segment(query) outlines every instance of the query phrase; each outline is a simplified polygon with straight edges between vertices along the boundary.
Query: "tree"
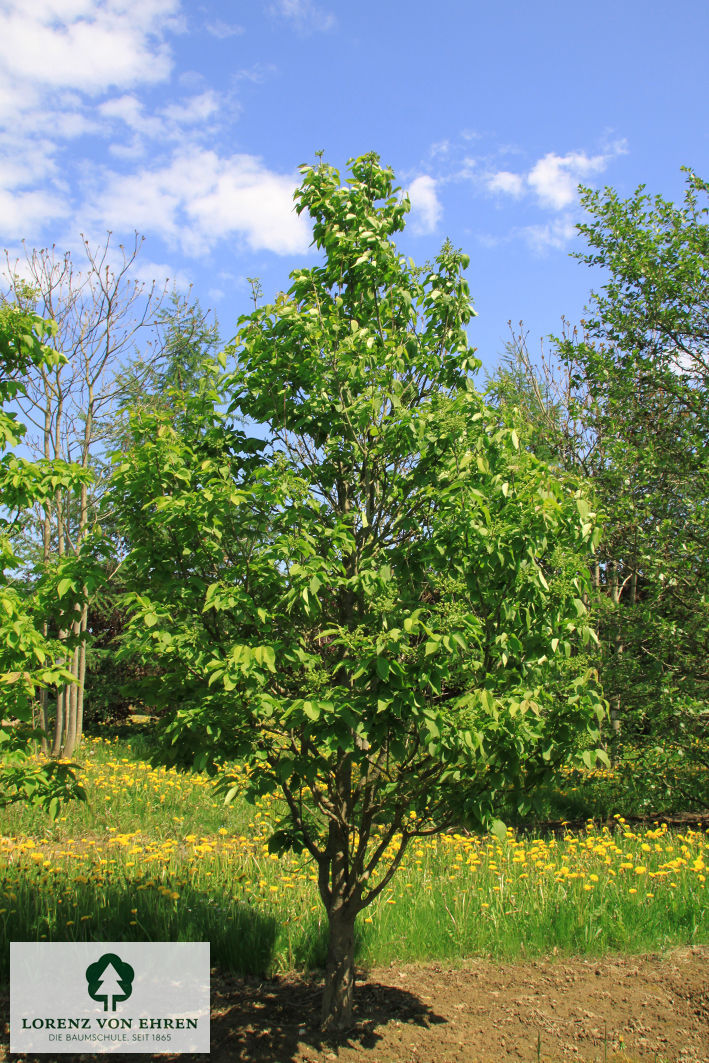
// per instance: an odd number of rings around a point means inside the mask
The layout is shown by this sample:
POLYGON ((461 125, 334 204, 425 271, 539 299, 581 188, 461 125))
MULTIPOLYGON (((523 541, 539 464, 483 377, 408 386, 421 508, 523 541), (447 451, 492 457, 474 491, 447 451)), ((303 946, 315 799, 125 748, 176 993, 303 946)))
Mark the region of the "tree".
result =
POLYGON ((128 411, 140 404, 164 403, 169 406, 173 404, 173 393, 182 394, 198 391, 200 381, 204 374, 204 364, 220 344, 217 320, 210 320, 210 312, 203 311, 198 300, 192 300, 190 290, 186 294, 173 291, 167 304, 160 306, 155 315, 155 350, 128 363, 126 367, 115 375, 120 391, 120 413, 117 424, 113 416, 108 425, 111 442, 120 445, 121 433, 124 429, 128 411))
MULTIPOLYGON (((494 374, 488 374, 486 396, 489 403, 503 412, 503 419, 512 419, 525 448, 544 461, 588 480, 592 479, 603 460, 600 438, 590 427, 593 400, 587 391, 582 391, 567 364, 561 362, 541 344, 539 358, 535 361, 529 350, 523 322, 519 322, 519 331, 515 332, 510 320, 511 339, 505 344, 505 351, 494 374)), ((572 339, 574 334, 568 332, 567 323, 563 320, 564 338, 572 339)))
MULTIPOLYGON (((95 248, 84 238, 84 268, 77 267, 69 252, 59 256, 54 248, 28 251, 23 263, 7 261, 8 289, 4 300, 55 324, 50 340, 64 357, 30 363, 16 369, 23 382, 15 398, 30 429, 24 441, 38 458, 74 463, 94 474, 83 478, 78 496, 59 487, 53 496, 44 498, 36 520, 26 512, 31 560, 36 552, 37 523, 45 577, 54 572, 54 587, 64 606, 63 625, 56 634, 66 645, 66 665, 77 681, 56 689, 51 755, 70 757, 83 732, 88 612, 88 569, 93 568, 93 552, 87 549, 89 536, 96 523, 97 507, 107 484, 106 465, 101 453, 111 434, 112 417, 123 395, 121 369, 129 359, 133 362, 132 380, 145 381, 161 351, 159 344, 151 351, 147 344, 136 359, 137 344, 147 328, 153 327, 165 293, 130 277, 141 243, 137 235, 132 248, 112 249, 110 233, 103 245, 95 248)), ((41 729, 48 732, 51 716, 46 687, 40 699, 41 729)))
MULTIPOLYGON (((248 759, 250 793, 281 791, 286 811, 270 847, 307 852, 314 861, 330 930, 322 1017, 325 1030, 346 1028, 352 1016, 355 918, 390 883, 411 839, 443 830, 462 819, 488 829, 504 799, 524 802, 531 787, 572 750, 593 739, 602 702, 591 674, 565 679, 564 663, 574 644, 589 638, 583 603, 583 553, 593 537, 593 517, 578 485, 520 450, 514 430, 500 426, 473 387, 469 374, 478 366, 464 330, 473 313, 462 272, 468 260, 447 243, 433 265, 421 271, 399 255, 393 240, 409 208, 375 154, 352 160, 349 185, 329 165, 303 166, 296 210, 310 212, 322 264, 293 272, 288 292, 239 321, 235 372, 219 373, 172 412, 144 411, 132 420, 133 447, 116 461, 113 498, 133 548, 125 562, 130 617, 123 652, 161 664, 163 676, 142 695, 167 713, 161 753, 169 762, 211 770, 235 757, 248 759), (228 421, 231 412, 267 426, 266 440, 251 438, 228 421)), ((227 800, 237 791, 226 777, 227 800)))
POLYGON ((678 738, 687 750, 709 696, 709 493, 709 239, 708 208, 699 204, 709 186, 689 171, 682 206, 645 194, 643 185, 626 201, 611 190, 582 190, 589 221, 578 226, 590 246, 589 252, 577 255, 586 265, 603 267, 608 280, 593 298, 582 342, 569 337, 558 345, 576 392, 591 396, 583 417, 586 430, 604 445, 593 477, 607 524, 599 559, 609 607, 601 623, 601 639, 607 646, 604 686, 630 733, 678 738))
POLYGON ((64 666, 62 645, 46 637, 46 621, 51 606, 40 598, 30 602, 13 584, 12 575, 20 563, 13 550, 10 534, 14 524, 28 507, 36 503, 45 504, 57 491, 80 492, 88 476, 85 471, 60 460, 32 462, 13 453, 26 432, 16 413, 5 410, 6 404, 15 400, 23 388, 15 376, 24 376, 30 367, 54 366, 61 358, 44 341, 54 333, 53 324, 13 306, 1 306, 0 311, 0 495, 4 509, 0 524, 0 555, 3 563, 0 579, 0 807, 16 801, 31 801, 54 815, 63 799, 85 796, 69 765, 31 761, 34 741, 46 735, 34 726, 34 707, 37 690, 61 690, 74 681, 74 675, 64 666))
MULTIPOLYGON (((507 417, 512 417, 523 445, 530 452, 564 471, 583 477, 593 491, 594 507, 600 511, 602 528, 598 544, 587 560, 592 576, 593 594, 585 596, 585 604, 591 606, 594 626, 600 637, 593 664, 599 669, 603 688, 611 697, 611 722, 614 732, 618 733, 620 717, 619 693, 628 683, 627 671, 618 666, 628 661, 622 655, 624 640, 618 613, 624 586, 618 579, 618 555, 628 556, 628 539, 632 540, 635 512, 626 485, 631 482, 618 467, 618 455, 601 422, 598 398, 587 382, 580 379, 568 357, 561 361, 542 347, 537 361, 531 357, 527 344, 527 335, 520 322, 520 332, 513 331, 500 365, 489 379, 487 393, 489 401, 507 417)), ((555 341, 573 348, 577 342, 577 333, 564 324, 563 339, 555 341)))
MULTIPOLYGON (((205 373, 205 363, 219 343, 217 322, 188 293, 173 291, 167 303, 159 308, 155 316, 154 345, 115 373, 116 403, 108 412, 101 430, 108 450, 120 449, 127 437, 130 414, 138 409, 162 407, 168 411, 173 411, 185 395, 198 392, 205 373)), ((91 721, 126 718, 132 703, 131 689, 139 665, 128 659, 119 660, 116 656, 117 640, 125 621, 120 599, 125 590, 120 566, 116 567, 116 558, 122 557, 130 545, 122 540, 110 509, 110 498, 106 498, 101 511, 102 538, 110 543, 111 578, 104 583, 101 593, 90 604, 87 621, 91 637, 87 655, 87 671, 84 683, 91 721)))

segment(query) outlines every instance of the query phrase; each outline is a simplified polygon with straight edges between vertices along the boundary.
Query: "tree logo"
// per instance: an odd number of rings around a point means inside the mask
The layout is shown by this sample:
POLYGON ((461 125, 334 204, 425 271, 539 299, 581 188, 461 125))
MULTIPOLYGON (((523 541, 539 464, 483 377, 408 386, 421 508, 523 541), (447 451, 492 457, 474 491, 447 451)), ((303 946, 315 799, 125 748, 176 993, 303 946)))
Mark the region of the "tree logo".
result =
POLYGON ((104 1003, 104 1011, 116 1011, 116 1003, 129 999, 132 993, 132 985, 134 977, 134 969, 113 953, 106 953, 86 969, 86 976, 88 987, 88 992, 91 998, 104 1003))

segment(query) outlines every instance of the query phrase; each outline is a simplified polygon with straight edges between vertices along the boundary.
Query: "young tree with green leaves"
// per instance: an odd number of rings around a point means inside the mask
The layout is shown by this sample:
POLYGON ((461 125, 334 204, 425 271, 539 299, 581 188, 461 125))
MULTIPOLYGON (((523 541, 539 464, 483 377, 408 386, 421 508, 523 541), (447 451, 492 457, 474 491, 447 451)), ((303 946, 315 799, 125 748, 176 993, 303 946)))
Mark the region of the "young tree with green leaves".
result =
POLYGON ((12 528, 32 504, 45 504, 59 491, 80 493, 87 476, 83 470, 60 460, 31 462, 14 452, 27 430, 15 413, 6 409, 22 392, 21 378, 31 369, 56 365, 61 357, 44 341, 52 336, 56 326, 36 315, 11 305, 0 306, 0 541, 1 574, 0 579, 0 807, 18 801, 31 801, 55 815, 62 799, 85 796, 68 764, 32 762, 31 756, 36 740, 46 738, 44 731, 36 726, 35 713, 38 693, 43 690, 64 690, 75 678, 64 662, 65 647, 45 634, 47 617, 56 611, 56 604, 40 593, 29 597, 12 575, 21 564, 12 547, 12 528))
MULTIPOLYGON (((144 411, 132 420, 133 447, 117 459, 112 494, 132 549, 124 564, 132 587, 124 652, 161 666, 161 679, 144 688, 144 699, 164 708, 166 727, 160 751, 169 762, 213 770, 236 757, 249 762, 249 793, 281 792, 286 813, 270 847, 307 852, 315 863, 329 931, 322 1019, 326 1031, 348 1027, 353 1009, 355 918, 390 883, 411 839, 438 832, 463 819, 489 829, 504 799, 524 803, 535 784, 563 759, 593 741, 602 704, 593 675, 567 672, 572 647, 590 638, 583 602, 584 556, 593 538, 593 516, 578 484, 522 451, 513 429, 501 425, 472 386, 471 374, 479 365, 464 330, 473 313, 463 272, 468 260, 447 243, 432 266, 420 270, 398 253, 393 237, 402 230, 409 203, 393 186, 393 173, 371 154, 352 161, 348 184, 330 165, 304 166, 295 209, 310 213, 320 264, 292 273, 290 290, 242 319, 233 349, 237 370, 221 373, 173 412, 144 411), (234 413, 266 427, 265 439, 250 438, 228 420, 234 413)), ((237 790, 228 776, 221 782, 229 800, 237 790)))
POLYGON ((101 531, 97 533, 97 514, 107 486, 110 466, 107 454, 119 444, 128 404, 167 402, 167 391, 173 385, 184 390, 196 386, 204 357, 217 344, 216 327, 189 294, 172 293, 167 300, 167 285, 147 284, 134 276, 142 239, 136 234, 132 245, 115 247, 109 233, 103 245, 93 246, 84 238, 82 257, 58 253, 56 248, 27 251, 22 262, 8 258, 1 299, 56 323, 51 343, 64 357, 50 364, 27 365, 16 401, 29 428, 23 444, 37 457, 73 462, 92 472, 77 495, 60 490, 24 514, 22 534, 16 537, 17 548, 31 568, 40 554, 47 575, 63 570, 55 579, 55 590, 63 603, 66 623, 58 633, 67 645, 67 665, 78 681, 57 692, 56 701, 50 701, 46 690, 39 694, 43 729, 52 729, 51 754, 69 757, 81 741, 85 707, 96 718, 107 705, 106 689, 115 694, 121 679, 112 668, 112 652, 92 649, 96 635, 101 642, 115 591, 118 544, 114 540, 109 505, 102 506, 101 531), (101 538, 106 579, 100 596, 86 594, 94 562, 93 538, 101 538))
POLYGON ((586 431, 598 442, 594 481, 606 528, 598 561, 602 608, 599 627, 604 648, 604 687, 628 736, 669 738, 696 757, 704 746, 694 744, 709 697, 709 260, 708 184, 687 170, 687 187, 681 205, 646 195, 643 185, 625 201, 613 189, 583 191, 582 200, 590 219, 577 227, 589 243, 589 252, 577 255, 585 264, 605 269, 607 281, 593 299, 582 342, 569 337, 558 346, 574 385, 575 398, 587 396, 584 408, 576 401, 586 431))
POLYGON ((66 643, 66 665, 77 681, 56 691, 54 705, 43 691, 39 702, 43 731, 52 726, 51 755, 70 757, 82 737, 88 632, 89 585, 92 581, 93 553, 89 546, 96 529, 98 505, 108 481, 105 454, 117 408, 123 395, 119 369, 141 348, 142 380, 160 353, 158 344, 151 350, 148 339, 166 292, 154 283, 147 285, 132 276, 142 240, 136 235, 132 246, 113 246, 109 232, 103 245, 93 246, 84 238, 80 259, 52 248, 27 250, 22 261, 7 260, 0 301, 38 315, 56 325, 48 341, 62 357, 17 369, 22 386, 15 400, 28 427, 23 445, 42 461, 61 461, 80 466, 87 472, 78 493, 57 489, 53 497, 46 496, 34 513, 26 513, 25 529, 30 565, 40 552, 46 575, 62 570, 54 588, 64 607, 64 624, 56 634, 66 643))

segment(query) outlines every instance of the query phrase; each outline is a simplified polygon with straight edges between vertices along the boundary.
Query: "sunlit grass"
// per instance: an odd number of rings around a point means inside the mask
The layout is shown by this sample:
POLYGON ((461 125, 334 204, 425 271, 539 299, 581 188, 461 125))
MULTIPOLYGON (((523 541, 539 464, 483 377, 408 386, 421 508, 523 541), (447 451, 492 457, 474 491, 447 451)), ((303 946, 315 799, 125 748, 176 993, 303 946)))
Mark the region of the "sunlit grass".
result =
POLYGON ((545 785, 537 797, 540 819, 570 818, 576 820, 591 817, 604 820, 621 810, 626 817, 646 817, 655 813, 682 813, 706 811, 709 806, 709 773, 706 741, 689 747, 685 744, 675 746, 669 740, 661 747, 622 747, 616 751, 616 759, 612 769, 598 768, 592 771, 576 768, 563 769, 553 783, 545 785))
MULTIPOLYGON (((214 799, 208 778, 152 768, 146 761, 132 758, 125 744, 93 740, 82 751, 82 777, 89 795, 89 806, 68 806, 55 824, 31 810, 7 809, 0 820, 0 932, 5 976, 11 940, 210 940, 213 961, 227 969, 262 973, 317 965, 324 959, 324 912, 317 893, 315 869, 304 857, 271 855, 266 844, 278 809, 271 798, 252 806, 239 799, 228 807, 214 799)), ((460 959, 476 955, 510 958, 525 955, 635 951, 709 941, 706 880, 709 845, 708 833, 689 829, 674 834, 662 825, 632 830, 617 812, 615 829, 588 827, 560 838, 518 837, 510 830, 506 840, 454 834, 412 843, 402 866, 389 887, 358 919, 358 958, 363 964, 460 959)))

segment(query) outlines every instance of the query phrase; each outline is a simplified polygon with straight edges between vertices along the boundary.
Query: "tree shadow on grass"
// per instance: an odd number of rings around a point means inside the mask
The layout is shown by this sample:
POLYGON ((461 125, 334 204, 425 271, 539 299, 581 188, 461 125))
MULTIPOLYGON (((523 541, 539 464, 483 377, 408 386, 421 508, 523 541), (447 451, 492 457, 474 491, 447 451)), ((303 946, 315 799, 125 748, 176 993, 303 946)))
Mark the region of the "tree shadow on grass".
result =
MULTIPOLYGON (((145 883, 135 880, 84 884, 80 908, 74 910, 71 896, 64 895, 61 907, 47 905, 53 883, 27 880, 14 886, 18 893, 17 914, 6 928, 0 955, 0 1010, 0 1062, 11 1059, 34 1063, 45 1063, 47 1055, 9 1055, 9 941, 35 940, 64 941, 209 941, 212 966, 211 993, 211 1054, 141 1054, 142 1059, 222 1063, 253 1060, 259 1063, 283 1063, 296 1058, 299 1048, 321 1050, 342 1045, 369 1050, 381 1039, 376 1029, 390 1021, 409 1022, 424 1026, 443 1021, 407 990, 365 982, 355 990, 354 1028, 338 1041, 319 1033, 322 977, 292 976, 268 978, 279 931, 279 921, 245 904, 218 904, 210 891, 183 884, 178 898, 171 897, 169 888, 154 884, 147 890, 137 888, 145 883), (92 917, 81 923, 79 912, 92 906, 92 917)), ((313 922, 303 936, 293 943, 292 961, 296 967, 311 970, 323 967, 327 949, 327 924, 313 922)), ((102 1061, 106 1053, 79 1053, 74 1059, 102 1061)), ((111 1058, 132 1063, 136 1054, 111 1053, 111 1058)), ((356 948, 361 947, 363 936, 358 926, 356 948)))
POLYGON ((182 883, 178 890, 158 882, 146 883, 136 880, 83 884, 77 906, 72 891, 60 890, 62 883, 28 879, 12 882, 13 908, 10 921, 0 924, 0 983, 9 981, 9 941, 41 941, 210 942, 211 964, 242 974, 261 975, 270 969, 279 927, 278 920, 247 904, 229 900, 219 903, 213 892, 182 883))
MULTIPOLYGON (((146 1053, 138 1058, 169 1063, 288 1063, 307 1050, 325 1053, 335 1052, 341 1046, 363 1051, 374 1049, 382 1039, 379 1029, 391 1021, 426 1027, 446 1021, 407 990, 369 981, 357 985, 355 992, 354 1025, 348 1033, 337 1038, 322 1035, 319 1029, 322 986, 321 979, 289 976, 266 979, 225 975, 213 969, 211 981, 211 1050, 209 1054, 146 1053)), ((47 1056, 9 1054, 8 1012, 10 992, 4 987, 0 992, 0 1014, 6 1025, 0 1024, 0 1059, 28 1063, 46 1063, 47 1056)), ((106 1059, 106 1053, 84 1053, 72 1057, 81 1061, 100 1061, 106 1059)), ((120 1063, 135 1063, 136 1054, 111 1053, 110 1058, 120 1063)))

